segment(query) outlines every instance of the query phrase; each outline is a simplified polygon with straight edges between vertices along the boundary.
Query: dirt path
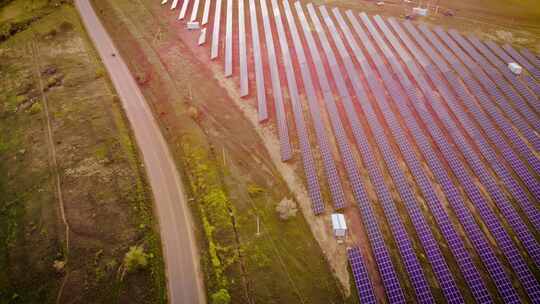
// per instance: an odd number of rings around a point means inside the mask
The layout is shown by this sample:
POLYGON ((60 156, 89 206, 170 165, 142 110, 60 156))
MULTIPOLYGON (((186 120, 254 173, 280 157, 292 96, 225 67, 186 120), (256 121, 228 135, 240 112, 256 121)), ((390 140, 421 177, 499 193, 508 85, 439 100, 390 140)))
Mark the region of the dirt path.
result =
POLYGON ((187 205, 186 196, 173 160, 169 150, 150 109, 125 63, 120 57, 116 48, 87 0, 77 0, 75 2, 84 24, 101 58, 118 93, 131 125, 142 156, 155 201, 156 208, 164 251, 169 300, 170 303, 206 303, 202 278, 199 267, 198 254, 192 229, 193 224, 187 205))

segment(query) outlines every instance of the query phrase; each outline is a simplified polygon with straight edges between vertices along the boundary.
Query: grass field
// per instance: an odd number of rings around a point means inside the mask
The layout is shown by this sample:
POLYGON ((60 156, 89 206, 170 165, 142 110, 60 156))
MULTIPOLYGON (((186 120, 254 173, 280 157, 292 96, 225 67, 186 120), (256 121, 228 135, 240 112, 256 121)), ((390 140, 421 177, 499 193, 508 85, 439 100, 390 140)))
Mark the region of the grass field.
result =
POLYGON ((161 246, 152 213, 151 201, 131 134, 119 102, 109 83, 105 71, 86 36, 74 7, 70 4, 53 1, 14 0, 0 5, 0 28, 4 30, 0 42, 0 207, 0 303, 127 303, 164 303, 166 294, 161 255, 161 246), (131 245, 143 248, 148 265, 141 270, 129 269, 123 260, 131 245), (66 233, 62 210, 70 230, 66 233), (60 192, 57 191, 56 175, 59 179, 60 192))

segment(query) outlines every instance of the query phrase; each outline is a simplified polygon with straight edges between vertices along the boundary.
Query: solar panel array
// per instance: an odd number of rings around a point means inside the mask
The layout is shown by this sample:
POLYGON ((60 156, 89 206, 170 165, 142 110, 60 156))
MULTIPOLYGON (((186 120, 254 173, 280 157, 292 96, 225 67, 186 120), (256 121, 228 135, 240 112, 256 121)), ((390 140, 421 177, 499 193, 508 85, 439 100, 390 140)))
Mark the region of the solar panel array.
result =
POLYGON ((215 9, 213 21, 212 43, 211 48, 211 54, 210 58, 215 60, 218 56, 219 49, 220 31, 221 10, 222 0, 216 0, 216 4, 215 9))
POLYGON ((250 17, 252 48, 253 55, 254 61, 255 79, 257 96, 258 106, 258 118, 259 122, 263 122, 267 120, 268 116, 266 100, 266 95, 262 58, 259 35, 258 24, 257 11, 256 7, 255 0, 248 0, 249 2, 250 17))
MULTIPOLYGON (((496 75, 496 72, 492 70, 491 64, 481 56, 468 41, 456 32, 451 30, 449 33, 455 40, 468 54, 475 61, 480 64, 472 65, 474 67, 472 71, 475 76, 488 92, 491 98, 490 103, 484 99, 480 98, 480 101, 484 110, 489 113, 489 114, 496 124, 513 144, 515 148, 536 172, 540 172, 540 162, 528 145, 515 130, 511 124, 504 116, 503 112, 498 110, 496 101, 502 95, 496 88, 494 82, 490 79, 486 73, 490 73, 492 75, 496 75)), ((491 53, 481 45, 477 44, 480 51, 485 51, 484 54, 487 58, 491 58, 491 53)))
MULTIPOLYGON (((428 140, 422 134, 419 127, 414 120, 414 117, 405 103, 396 103, 401 113, 405 116, 408 127, 412 130, 413 134, 418 140, 419 147, 423 148, 425 158, 446 195, 447 199, 467 233, 489 273, 495 281, 499 283, 498 287, 508 290, 512 290, 511 284, 493 250, 464 203, 463 199, 446 171, 444 167, 438 159, 435 152, 431 149, 428 140)), ((436 126, 426 111, 419 102, 423 99, 411 81, 408 76, 399 64, 398 60, 391 52, 365 14, 361 14, 362 20, 373 36, 386 58, 390 63, 395 73, 397 73, 399 80, 411 102, 420 113, 429 129, 428 130, 443 152, 448 151, 447 145, 442 137, 442 133, 436 126)), ((410 60, 407 54, 403 52, 401 46, 383 23, 377 22, 385 35, 395 48, 402 51, 402 55, 410 60)), ((383 19, 375 19, 379 22, 383 19)), ((517 300, 513 298, 509 300, 517 300)))
POLYGON ((226 16, 225 39, 225 57, 224 76, 227 77, 232 76, 233 44, 233 36, 232 38, 233 32, 232 26, 233 14, 233 0, 227 0, 226 9, 226 16))
MULTIPOLYGON (((510 62, 514 62, 514 60, 503 51, 501 47, 491 41, 486 41, 485 44, 483 43, 474 36, 470 36, 469 39, 474 43, 476 47, 485 48, 485 53, 489 53, 494 52, 492 53, 496 54, 489 57, 494 63, 497 62, 501 67, 510 62)), ((522 76, 525 81, 530 88, 538 94, 538 84, 528 73, 522 76)))
MULTIPOLYGON (((506 160, 526 185, 529 185, 530 190, 535 196, 537 200, 540 200, 540 185, 536 183, 534 177, 523 162, 519 158, 507 145, 491 123, 476 106, 471 95, 467 94, 463 86, 455 75, 450 73, 445 74, 447 79, 465 104, 467 109, 475 114, 482 128, 491 138, 496 147, 502 152, 503 159, 498 158, 495 152, 483 137, 479 130, 475 128, 471 121, 464 117, 467 115, 456 105, 449 103, 454 112, 470 135, 478 144, 480 150, 498 176, 505 184, 511 193, 521 205, 523 209, 536 229, 540 231, 540 214, 527 194, 527 190, 522 188, 518 181, 514 179, 511 173, 500 163, 506 160)), ((463 65, 459 61, 435 36, 426 26, 421 26, 420 28, 424 34, 450 64, 464 81, 470 91, 478 98, 487 98, 480 85, 469 73, 463 65)), ((446 36, 447 40, 447 44, 452 45, 456 51, 458 47, 446 36)), ((461 54, 461 58, 466 58, 465 54, 461 54)), ((444 32, 440 34, 444 37, 444 32)))
MULTIPOLYGON (((372 130, 376 130, 374 136, 379 143, 379 147, 383 149, 383 155, 391 175, 401 196, 425 251, 437 277, 441 283, 443 291, 448 301, 454 303, 458 303, 463 302, 460 292, 436 241, 430 230, 429 226, 420 209, 419 204, 415 198, 414 190, 408 183, 404 174, 399 167, 398 162, 387 139, 383 131, 383 126, 378 122, 375 111, 369 102, 360 103, 363 110, 367 115, 368 121, 372 130)), ((365 58, 360 54, 360 50, 353 37, 351 31, 344 30, 347 41, 352 50, 358 62, 360 62, 365 79, 367 79, 369 87, 377 102, 386 103, 386 98, 383 87, 376 80, 375 75, 365 58)), ((367 96, 363 93, 356 75, 351 58, 350 58, 333 22, 323 5, 320 9, 329 30, 341 56, 347 67, 348 75, 351 80, 356 91, 361 100, 367 100, 367 96)), ((342 29, 347 27, 345 23, 341 22, 342 29)), ((426 297, 423 295, 417 295, 420 297, 426 297)))
MULTIPOLYGON (((313 58, 320 86, 324 96, 325 103, 340 150, 345 163, 345 167, 351 184, 353 193, 358 204, 362 218, 364 222, 381 277, 386 290, 386 294, 391 301, 397 303, 405 303, 405 298, 403 292, 387 247, 384 240, 380 227, 363 184, 358 168, 353 158, 350 146, 346 138, 346 133, 342 123, 330 88, 329 81, 322 65, 322 59, 317 47, 309 25, 300 7, 298 14, 301 23, 311 56, 313 58)), ((289 25, 293 34, 297 32, 292 13, 286 0, 284 6, 287 14, 289 25)), ((302 56, 299 61, 302 65, 307 65, 299 39, 296 37, 296 53, 302 56)))
POLYGON ((285 115, 286 115, 283 97, 281 87, 277 61, 269 15, 267 7, 266 0, 260 0, 261 13, 262 15, 264 32, 265 36, 268 61, 268 69, 270 70, 270 74, 272 87, 272 93, 274 101, 278 131, 278 136, 280 143, 280 149, 282 162, 292 159, 292 150, 289 138, 287 121, 285 115))
MULTIPOLYGON (((513 178, 506 168, 501 165, 494 152, 481 135, 476 128, 474 128, 471 122, 457 106, 457 101, 454 96, 446 98, 447 104, 451 107, 462 124, 471 137, 477 142, 481 152, 488 161, 490 165, 512 194, 521 204, 531 219, 536 224, 538 224, 539 214, 532 202, 528 199, 527 194, 513 178)), ((482 161, 473 154, 466 156, 474 170, 493 197, 502 212, 507 218, 517 233, 523 236, 523 242, 534 258, 540 258, 538 250, 538 245, 521 220, 519 216, 511 206, 509 201, 505 199, 504 195, 497 185, 494 179, 484 167, 478 165, 482 161)), ((423 49, 438 67, 452 87, 455 93, 456 91, 461 99, 472 98, 465 91, 464 87, 452 72, 441 57, 437 55, 411 23, 406 22, 405 26, 423 49)), ((442 116, 444 122, 449 122, 451 118, 446 111, 437 111, 442 116)), ((456 134, 459 143, 466 141, 455 130, 450 132, 456 134)), ((436 83, 443 81, 438 73, 437 78, 432 80, 436 83)), ((447 128, 452 128, 453 124, 446 123, 447 128)), ((441 85, 445 91, 450 89, 444 85, 441 85)), ((463 149, 467 149, 467 145, 463 144, 463 149)), ((442 108, 435 105, 436 109, 442 108)), ((418 51, 416 48, 412 52, 418 51)))
POLYGON ((520 54, 530 62, 536 66, 536 67, 540 68, 540 58, 532 53, 531 52, 531 51, 525 48, 524 48, 520 50, 520 54))
POLYGON ((244 0, 238 0, 238 33, 239 41, 238 39, 239 59, 240 81, 240 96, 243 97, 248 95, 249 91, 247 57, 246 33, 245 26, 244 0))
MULTIPOLYGON (((499 297, 506 303, 519 303, 540 298, 540 285, 532 271, 540 266, 540 247, 536 238, 540 227, 540 214, 537 203, 540 199, 540 160, 537 155, 540 147, 539 57, 525 49, 517 50, 508 45, 501 47, 491 42, 483 42, 471 36, 466 39, 454 30, 449 31, 375 16, 372 20, 365 12, 358 15, 349 10, 344 18, 339 9, 294 2, 294 11, 287 0, 249 0, 249 21, 245 17, 245 0, 227 0, 226 10, 222 13, 220 0, 205 0, 201 35, 211 26, 210 59, 224 62, 224 75, 239 81, 241 97, 255 95, 259 121, 276 124, 282 162, 292 160, 297 144, 314 215, 326 211, 324 189, 327 185, 334 210, 346 208, 347 190, 351 191, 360 215, 377 271, 388 301, 392 303, 418 302, 433 303, 442 295, 448 303, 467 303, 472 296, 477 303, 490 303, 499 297), (513 60, 524 67, 524 74, 516 77, 506 65, 513 60), (225 31, 221 31, 221 14, 225 14, 225 31), (493 295, 487 286, 497 287, 493 295), (323 175, 324 183, 319 183, 319 174, 323 175), (343 166, 345 180, 339 173, 343 166), (464 279, 466 289, 458 283, 464 279), (209 15, 214 3, 214 16, 209 15), (274 101, 267 105, 266 97, 274 101)), ((378 303, 368 269, 357 246, 346 251, 361 302, 378 303)), ((170 9, 180 8, 180 20, 191 10, 190 22, 198 19, 200 0, 174 0, 170 9)))
MULTIPOLYGON (((290 99, 292 105, 295 123, 297 128, 298 136, 306 173, 308 180, 308 186, 310 186, 309 180, 317 181, 315 164, 311 152, 307 129, 305 124, 293 66, 286 37, 279 7, 276 0, 272 0, 272 6, 276 23, 282 56, 285 67, 290 99)), ((335 203, 337 208, 343 208, 345 204, 345 199, 343 190, 335 164, 326 137, 321 140, 318 136, 320 149, 322 154, 324 166, 330 185, 331 194, 335 203)), ((314 193, 310 196, 317 199, 312 199, 313 203, 312 205, 315 214, 321 214, 324 210, 324 206, 320 192, 320 187, 314 189, 307 189, 311 193, 317 190, 316 197, 314 193)))
POLYGON ((516 62, 525 67, 525 69, 531 73, 537 80, 540 80, 540 71, 526 59, 521 56, 511 45, 507 44, 504 44, 502 48, 509 54, 511 58, 513 58, 516 62))
MULTIPOLYGON (((509 224, 513 227, 516 234, 522 240, 523 244, 527 249, 535 261, 540 261, 538 257, 538 244, 534 239, 519 217, 504 196, 494 180, 489 174, 481 165, 481 160, 476 156, 471 148, 466 145, 465 141, 459 133, 455 125, 448 122, 449 120, 439 103, 433 98, 429 98, 431 104, 447 128, 451 136, 455 137, 455 141, 464 156, 482 183, 487 189, 503 215, 507 217, 509 224)), ((540 295, 540 286, 536 281, 533 274, 526 264, 519 251, 486 200, 481 194, 477 187, 471 189, 474 194, 471 199, 486 225, 507 257, 513 269, 518 275, 524 287, 528 292, 531 298, 535 298, 540 295)), ((445 100, 453 99, 454 97, 448 93, 449 91, 438 75, 438 71, 432 66, 424 66, 424 69, 431 80, 438 89, 440 93, 446 95, 445 100)), ((389 17, 389 22, 405 44, 410 50, 415 57, 420 57, 421 52, 416 48, 405 34, 399 24, 393 19, 389 17)), ((466 173, 464 168, 460 168, 462 178, 469 186, 474 183, 470 176, 466 173)), ((459 167, 464 167, 454 155, 445 155, 452 165, 459 167)), ((424 56, 423 60, 428 61, 424 56)))
MULTIPOLYGON (((438 198, 432 185, 422 168, 421 164, 414 154, 404 132, 386 100, 382 99, 378 104, 387 122, 388 123, 405 159, 417 181, 418 184, 444 237, 448 243, 453 255, 457 258, 458 265, 478 302, 485 302, 491 299, 477 269, 474 264, 455 228, 452 224, 450 219, 441 202, 438 198)), ((351 11, 345 12, 361 42, 375 63, 375 65, 380 74, 384 84, 393 98, 401 104, 404 104, 404 92, 402 92, 397 83, 392 77, 384 62, 366 34, 351 11)), ((411 122, 410 127, 414 132, 419 141, 423 143, 421 150, 424 154, 429 155, 434 159, 434 151, 424 147, 427 140, 418 130, 418 125, 411 122)), ((448 301, 461 301, 461 297, 451 282, 446 284, 442 284, 448 301)), ((345 29, 346 25, 342 19, 338 9, 334 9, 334 13, 344 31, 346 36, 350 36, 345 29)), ((439 276, 447 280, 451 280, 451 278, 440 275, 439 276)), ((444 260, 435 262, 444 264, 444 260)), ((405 110, 404 114, 409 112, 405 110)))
POLYGON ((348 258, 357 290, 361 303, 373 304, 377 303, 377 301, 373 291, 373 285, 368 275, 368 271, 367 270, 359 249, 356 247, 347 249, 348 258))

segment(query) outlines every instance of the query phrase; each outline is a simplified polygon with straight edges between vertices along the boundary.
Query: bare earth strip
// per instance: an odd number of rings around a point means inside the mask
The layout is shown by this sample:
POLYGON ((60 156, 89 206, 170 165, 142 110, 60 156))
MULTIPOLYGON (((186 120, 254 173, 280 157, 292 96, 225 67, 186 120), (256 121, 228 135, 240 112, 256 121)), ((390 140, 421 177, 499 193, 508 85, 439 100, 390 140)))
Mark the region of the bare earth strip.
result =
POLYGON ((169 303, 206 303, 205 294, 198 259, 198 254, 192 229, 193 225, 187 205, 186 196, 173 160, 167 145, 152 114, 152 113, 125 63, 120 57, 116 48, 100 22, 90 4, 87 0, 76 0, 75 2, 84 24, 103 62, 118 93, 131 125, 142 155, 156 204, 157 215, 160 226, 163 245, 168 286, 169 303))

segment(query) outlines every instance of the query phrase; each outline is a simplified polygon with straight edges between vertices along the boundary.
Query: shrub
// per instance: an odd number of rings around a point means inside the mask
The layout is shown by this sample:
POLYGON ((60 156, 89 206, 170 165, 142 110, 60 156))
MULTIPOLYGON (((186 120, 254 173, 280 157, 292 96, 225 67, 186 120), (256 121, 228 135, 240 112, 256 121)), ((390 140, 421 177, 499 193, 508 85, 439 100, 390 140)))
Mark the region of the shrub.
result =
POLYGON ((231 300, 230 296, 227 290, 225 289, 220 289, 220 290, 216 292, 211 295, 211 303, 214 304, 229 304, 231 300))
POLYGON ((42 106, 40 102, 38 101, 39 102, 35 102, 28 110, 30 114, 35 114, 41 112, 42 108, 42 106))
POLYGON ((296 216, 297 210, 298 212, 295 202, 290 199, 286 198, 285 198, 276 206, 276 210, 278 213, 280 218, 284 220, 286 220, 292 217, 296 216))
POLYGON ((132 246, 126 254, 124 258, 124 264, 127 272, 131 272, 140 269, 145 268, 148 264, 148 255, 144 251, 143 246, 132 246))

